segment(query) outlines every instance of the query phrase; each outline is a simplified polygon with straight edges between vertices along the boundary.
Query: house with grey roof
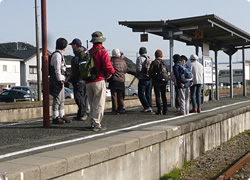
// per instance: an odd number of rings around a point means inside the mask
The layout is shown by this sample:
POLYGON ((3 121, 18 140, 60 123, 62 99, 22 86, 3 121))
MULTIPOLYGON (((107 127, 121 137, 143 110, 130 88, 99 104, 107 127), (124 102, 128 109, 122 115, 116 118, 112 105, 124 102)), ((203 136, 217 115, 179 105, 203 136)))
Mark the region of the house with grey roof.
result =
MULTIPOLYGON (((20 64, 21 83, 22 86, 36 86, 37 84, 37 62, 36 49, 32 50, 18 50, 12 54, 23 59, 20 64)), ((42 53, 40 50, 40 63, 42 67, 42 57, 42 53)))
POLYGON ((24 59, 19 57, 0 52, 0 91, 4 88, 8 88, 12 86, 16 86, 20 85, 20 81, 21 77, 20 72, 20 62, 24 59))

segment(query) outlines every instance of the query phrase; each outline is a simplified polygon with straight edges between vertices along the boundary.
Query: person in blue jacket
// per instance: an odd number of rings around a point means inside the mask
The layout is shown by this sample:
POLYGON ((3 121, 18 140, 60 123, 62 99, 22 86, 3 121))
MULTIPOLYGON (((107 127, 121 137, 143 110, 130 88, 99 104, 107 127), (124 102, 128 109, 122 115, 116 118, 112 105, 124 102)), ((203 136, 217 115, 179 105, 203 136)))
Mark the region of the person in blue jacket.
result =
POLYGON ((178 93, 180 100, 180 113, 181 115, 185 115, 189 114, 189 90, 190 82, 183 82, 181 79, 182 67, 186 65, 183 65, 181 57, 179 54, 175 54, 173 57, 175 63, 173 67, 173 71, 176 79, 176 84, 178 93))

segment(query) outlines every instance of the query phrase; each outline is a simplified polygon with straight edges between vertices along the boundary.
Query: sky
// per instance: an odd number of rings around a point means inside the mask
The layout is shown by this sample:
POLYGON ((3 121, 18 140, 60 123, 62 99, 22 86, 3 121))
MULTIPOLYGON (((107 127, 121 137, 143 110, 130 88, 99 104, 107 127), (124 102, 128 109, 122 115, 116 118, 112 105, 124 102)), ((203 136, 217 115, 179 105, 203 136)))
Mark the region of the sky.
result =
MULTIPOLYGON (((124 1, 118 0, 98 0, 94 1, 80 0, 49 0, 47 3, 47 16, 48 48, 49 51, 54 51, 56 39, 62 36, 70 42, 75 38, 81 39, 84 46, 86 46, 86 41, 91 39, 91 34, 95 31, 101 31, 106 39, 104 46, 110 54, 113 48, 119 48, 126 56, 135 62, 140 47, 146 47, 149 55, 153 57, 156 50, 161 49, 165 59, 169 59, 169 41, 165 40, 161 37, 149 34, 149 42, 140 42, 140 33, 135 33, 129 28, 119 25, 117 21, 151 21, 168 20, 198 16, 202 16, 208 14, 214 14, 243 30, 250 33, 250 25, 249 21, 250 15, 250 0, 165 0, 128 0, 124 1)), ((35 46, 36 45, 35 28, 35 0, 0 0, 0 43, 15 42, 26 42, 35 46)), ((174 53, 183 54, 188 57, 195 52, 194 46, 187 46, 183 43, 174 41, 174 53)), ((228 61, 229 57, 220 51, 218 54, 218 60, 222 62, 228 61)), ((38 5, 40 36, 41 38, 41 0, 38 0, 38 5)), ((233 61, 240 61, 242 57, 242 51, 239 51, 233 55, 233 61)), ((64 54, 67 55, 73 55, 71 46, 68 46, 64 54)), ((250 60, 250 48, 245 51, 245 58, 250 60)), ((210 50, 210 56, 214 59, 214 54, 210 50)), ((91 42, 88 47, 92 47, 91 42)))

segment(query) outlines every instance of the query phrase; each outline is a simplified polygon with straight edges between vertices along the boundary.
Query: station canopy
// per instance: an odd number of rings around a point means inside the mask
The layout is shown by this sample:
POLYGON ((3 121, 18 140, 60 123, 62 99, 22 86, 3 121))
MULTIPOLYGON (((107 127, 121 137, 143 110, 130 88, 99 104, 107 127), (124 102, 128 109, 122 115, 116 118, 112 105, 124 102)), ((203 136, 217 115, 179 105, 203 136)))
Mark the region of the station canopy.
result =
POLYGON ((208 15, 186 18, 170 20, 150 21, 119 21, 119 25, 123 25, 127 27, 132 29, 133 32, 142 32, 146 34, 148 33, 156 35, 161 36, 166 40, 172 39, 186 43, 186 45, 190 45, 202 47, 204 42, 205 43, 209 44, 210 49, 215 51, 222 50, 226 52, 229 51, 237 51, 237 49, 246 48, 250 48, 250 34, 244 31, 228 22, 213 14, 208 15))

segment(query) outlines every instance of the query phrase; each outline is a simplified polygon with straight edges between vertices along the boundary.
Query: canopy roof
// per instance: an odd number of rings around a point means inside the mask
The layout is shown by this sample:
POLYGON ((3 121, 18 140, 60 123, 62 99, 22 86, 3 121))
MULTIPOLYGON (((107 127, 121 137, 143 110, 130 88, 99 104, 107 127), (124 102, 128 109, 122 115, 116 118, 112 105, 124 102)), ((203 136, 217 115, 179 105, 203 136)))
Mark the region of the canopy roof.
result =
POLYGON ((172 38, 179 41, 186 43, 187 45, 191 45, 198 46, 202 47, 203 43, 206 43, 210 45, 210 49, 213 50, 235 51, 240 48, 244 47, 249 49, 250 41, 250 34, 233 25, 217 16, 213 14, 209 15, 194 17, 186 18, 171 20, 149 21, 119 21, 119 25, 123 25, 131 28, 133 32, 142 32, 149 33, 161 36, 165 39, 168 40, 172 38), (196 34, 201 32, 203 35, 196 34))

